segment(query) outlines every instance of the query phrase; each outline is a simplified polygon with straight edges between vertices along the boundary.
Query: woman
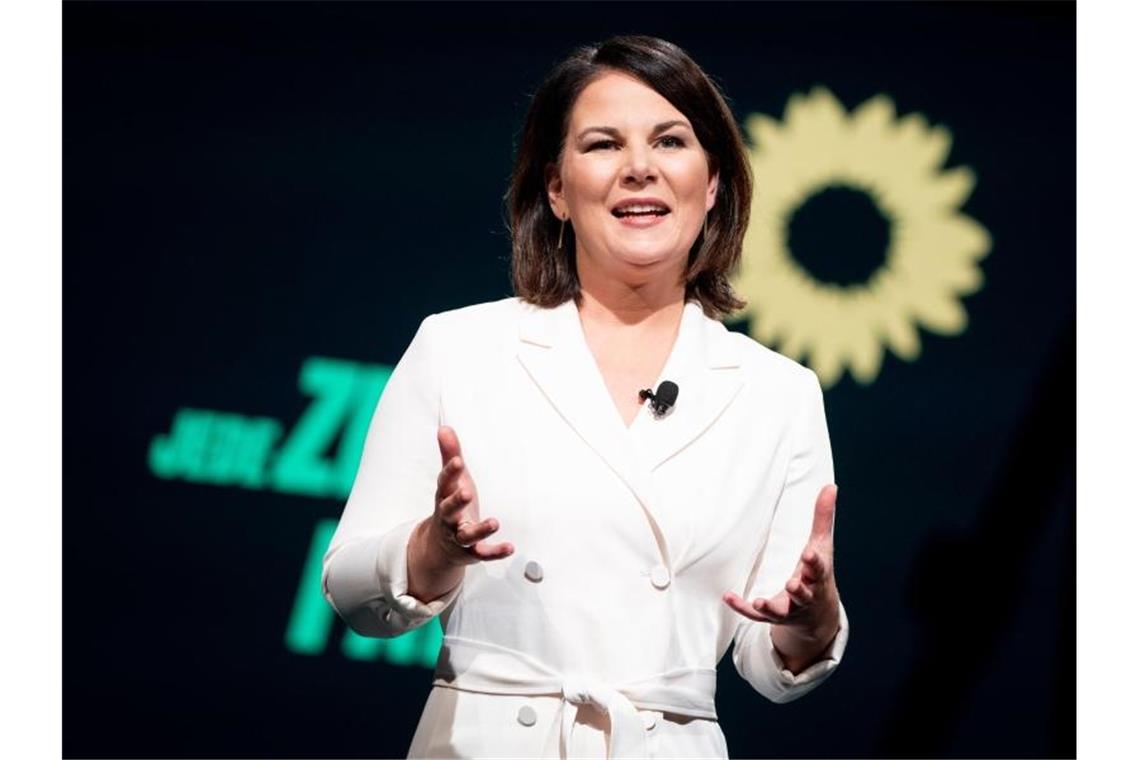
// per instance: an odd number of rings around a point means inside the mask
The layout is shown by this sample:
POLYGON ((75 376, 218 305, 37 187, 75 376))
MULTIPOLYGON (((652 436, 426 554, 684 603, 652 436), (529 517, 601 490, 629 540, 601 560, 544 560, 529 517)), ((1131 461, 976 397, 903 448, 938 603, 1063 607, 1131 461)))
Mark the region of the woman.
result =
POLYGON ((832 571, 833 473, 820 387, 813 373, 724 327, 717 318, 741 306, 726 280, 739 258, 751 200, 751 179, 739 130, 714 84, 681 49, 663 40, 633 35, 578 50, 551 73, 530 106, 509 194, 516 297, 429 316, 390 377, 371 424, 356 482, 324 561, 325 597, 356 632, 372 636, 396 636, 441 614, 445 633, 434 685, 409 752, 415 757, 526 756, 728 756, 714 708, 715 668, 731 642, 739 674, 773 701, 790 701, 816 686, 838 665, 848 636, 832 571), (672 406, 644 399, 666 379, 679 387, 672 406))

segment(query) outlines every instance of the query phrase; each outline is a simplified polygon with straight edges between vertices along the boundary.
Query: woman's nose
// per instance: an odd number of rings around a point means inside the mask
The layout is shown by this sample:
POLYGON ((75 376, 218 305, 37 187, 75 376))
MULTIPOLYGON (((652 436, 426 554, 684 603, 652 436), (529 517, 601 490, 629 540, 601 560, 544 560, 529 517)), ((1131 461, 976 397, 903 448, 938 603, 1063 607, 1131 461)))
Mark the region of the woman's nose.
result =
POLYGON ((651 150, 647 147, 631 147, 627 152, 628 161, 623 173, 626 179, 637 182, 643 182, 655 176, 651 150))

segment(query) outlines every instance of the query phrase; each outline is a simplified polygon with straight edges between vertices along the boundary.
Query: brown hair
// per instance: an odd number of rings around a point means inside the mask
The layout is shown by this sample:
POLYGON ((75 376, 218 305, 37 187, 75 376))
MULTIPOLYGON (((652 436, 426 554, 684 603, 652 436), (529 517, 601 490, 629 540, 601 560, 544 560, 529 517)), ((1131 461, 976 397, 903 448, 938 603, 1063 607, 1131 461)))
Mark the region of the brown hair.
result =
POLYGON ((584 88, 607 71, 620 71, 633 75, 660 94, 689 119, 709 161, 710 173, 719 173, 717 198, 707 218, 708 236, 700 235, 691 248, 685 273, 686 299, 697 298, 708 316, 721 319, 746 305, 733 291, 727 278, 739 265, 751 205, 752 175, 740 131, 718 87, 681 47, 658 38, 637 35, 612 37, 598 45, 581 46, 554 68, 533 97, 526 117, 506 199, 512 239, 512 281, 517 297, 543 307, 557 306, 572 297, 580 300, 580 286, 576 269, 572 228, 567 224, 562 249, 556 247, 561 223, 550 208, 546 190, 545 167, 560 160, 573 105, 584 88))

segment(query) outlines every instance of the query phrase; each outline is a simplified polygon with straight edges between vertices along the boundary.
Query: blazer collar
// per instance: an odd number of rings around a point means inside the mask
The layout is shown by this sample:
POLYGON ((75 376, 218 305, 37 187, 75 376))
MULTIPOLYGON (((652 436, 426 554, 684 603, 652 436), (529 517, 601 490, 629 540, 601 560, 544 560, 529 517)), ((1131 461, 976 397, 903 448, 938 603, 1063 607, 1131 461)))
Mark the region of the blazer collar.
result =
MULTIPOLYGON (((740 366, 740 349, 722 323, 705 316, 698 300, 687 300, 675 349, 683 341, 696 343, 696 355, 704 358, 705 366, 711 369, 732 369, 740 366)), ((544 308, 520 301, 522 311, 519 321, 519 337, 522 342, 549 348, 557 347, 561 336, 564 344, 580 337, 584 344, 584 334, 574 299, 570 299, 555 308, 544 308)))
POLYGON ((518 359, 558 413, 631 489, 646 513, 668 566, 670 558, 667 543, 654 514, 657 504, 650 474, 714 426, 743 386, 739 344, 720 322, 707 317, 696 300, 686 302, 677 338, 654 389, 663 379, 678 383, 678 401, 666 416, 655 418, 646 404, 628 429, 622 420, 586 340, 573 298, 554 308, 542 308, 520 301, 518 359))

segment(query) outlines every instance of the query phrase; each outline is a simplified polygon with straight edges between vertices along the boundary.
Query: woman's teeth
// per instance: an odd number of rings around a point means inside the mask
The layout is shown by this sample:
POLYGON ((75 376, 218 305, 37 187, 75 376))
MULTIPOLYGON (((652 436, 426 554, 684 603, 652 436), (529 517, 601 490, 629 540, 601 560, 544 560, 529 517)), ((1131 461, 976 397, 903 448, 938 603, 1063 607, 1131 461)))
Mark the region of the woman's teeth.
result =
POLYGON ((646 215, 663 215, 669 212, 667 209, 656 206, 626 206, 613 212, 615 216, 646 215))

